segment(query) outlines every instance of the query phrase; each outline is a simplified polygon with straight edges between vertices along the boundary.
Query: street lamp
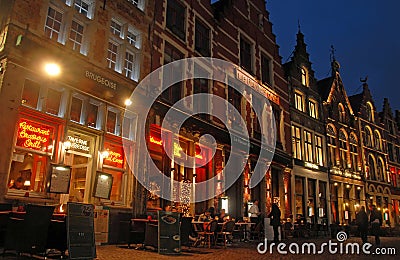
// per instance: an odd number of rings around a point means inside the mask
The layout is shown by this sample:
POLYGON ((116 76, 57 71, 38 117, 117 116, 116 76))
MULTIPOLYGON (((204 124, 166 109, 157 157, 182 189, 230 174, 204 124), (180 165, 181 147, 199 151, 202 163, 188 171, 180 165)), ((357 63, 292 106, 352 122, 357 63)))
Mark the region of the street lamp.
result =
POLYGON ((46 63, 44 67, 45 72, 50 76, 53 77, 58 76, 61 72, 60 66, 58 64, 54 63, 46 63))

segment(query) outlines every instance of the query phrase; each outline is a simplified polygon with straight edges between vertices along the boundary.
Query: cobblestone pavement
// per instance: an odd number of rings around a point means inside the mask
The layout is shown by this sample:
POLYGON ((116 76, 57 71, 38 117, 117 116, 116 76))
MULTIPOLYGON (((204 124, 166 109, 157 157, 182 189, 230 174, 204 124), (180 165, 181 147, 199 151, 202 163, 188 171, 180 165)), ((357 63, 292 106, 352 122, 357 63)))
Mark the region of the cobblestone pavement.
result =
MULTIPOLYGON (((138 259, 142 260, 149 259, 176 259, 180 260, 193 259, 199 260, 220 259, 234 260, 235 259, 244 259, 248 260, 255 259, 266 259, 271 257, 271 253, 261 254, 257 252, 257 242, 252 242, 248 243, 235 243, 225 249, 225 248, 219 246, 211 249, 199 247, 187 249, 185 248, 180 256, 172 256, 160 255, 155 252, 144 250, 139 250, 123 248, 113 245, 101 246, 97 247, 98 260, 111 260, 116 259, 120 260, 125 259, 138 259)), ((326 246, 323 255, 295 255, 291 254, 283 255, 278 254, 275 246, 272 257, 280 259, 336 259, 340 258, 351 259, 372 259, 378 255, 367 255, 363 254, 359 255, 351 254, 330 254, 326 246)), ((400 237, 383 237, 381 240, 381 249, 393 248, 396 250, 395 255, 385 255, 385 259, 400 259, 400 237)), ((317 244, 317 252, 323 242, 329 242, 329 238, 320 238, 318 239, 304 239, 300 240, 296 239, 292 239, 284 241, 289 247, 289 244, 294 242, 300 244, 314 242, 317 244)), ((360 238, 349 238, 344 245, 347 243, 361 242, 360 238)), ((374 240, 373 237, 369 237, 369 242, 373 244, 374 240)), ((374 252, 376 246, 373 246, 369 251, 374 252)), ((332 242, 337 242, 335 238, 332 242)), ((289 250, 287 246, 285 250, 289 250)))
MULTIPOLYGON (((116 259, 121 260, 137 259, 141 260, 154 259, 201 260, 208 260, 212 259, 221 260, 228 260, 243 259, 247 260, 258 259, 270 259, 271 257, 278 259, 322 259, 326 260, 331 259, 373 259, 378 255, 352 254, 330 254, 326 246, 323 255, 314 255, 302 254, 298 255, 292 254, 282 255, 277 252, 276 245, 273 249, 272 257, 268 251, 264 254, 258 253, 257 248, 258 242, 253 242, 248 243, 236 242, 226 248, 219 246, 210 249, 206 247, 186 248, 184 246, 182 255, 173 256, 161 255, 151 250, 141 250, 129 249, 125 246, 109 245, 97 246, 97 260, 112 260, 116 259)), ((388 251, 389 248, 395 248, 395 254, 384 256, 385 260, 400 259, 400 237, 382 237, 380 251, 383 247, 388 251)), ((330 238, 319 238, 317 239, 291 239, 283 241, 287 245, 284 250, 288 251, 290 243, 297 243, 300 247, 300 251, 303 243, 309 243, 314 242, 317 246, 317 252, 320 248, 322 243, 328 243, 330 238)), ((346 243, 360 243, 360 238, 349 238, 343 245, 344 251, 346 243)), ((8 255, 0 259, 32 259, 29 257, 18 257, 8 255)), ((369 241, 372 245, 374 241, 373 237, 369 237, 369 241)), ((374 246, 369 250, 374 254, 376 247, 374 246)), ((336 238, 331 241, 337 243, 336 238)), ((52 260, 57 258, 48 258, 52 260)), ((384 258, 381 254, 380 257, 384 258)))

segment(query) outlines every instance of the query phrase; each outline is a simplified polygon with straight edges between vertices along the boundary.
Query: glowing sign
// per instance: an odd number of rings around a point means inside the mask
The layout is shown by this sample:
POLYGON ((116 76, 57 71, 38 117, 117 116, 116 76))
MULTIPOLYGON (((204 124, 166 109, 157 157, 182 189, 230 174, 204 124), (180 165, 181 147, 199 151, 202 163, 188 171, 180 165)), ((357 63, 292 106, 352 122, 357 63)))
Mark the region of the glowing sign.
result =
POLYGON ((181 157, 181 153, 183 149, 182 149, 178 143, 174 143, 174 151, 173 149, 174 153, 174 157, 175 156, 180 158, 181 157))
POLYGON ((278 95, 272 90, 265 85, 264 84, 260 84, 254 77, 237 68, 236 71, 236 78, 248 86, 252 88, 256 91, 262 94, 267 98, 273 102, 279 105, 280 104, 280 100, 278 95))
POLYGON ((307 162, 304 163, 305 167, 317 170, 319 170, 319 166, 315 164, 307 162))
POLYGON ((122 168, 124 163, 124 159, 123 152, 120 152, 108 150, 108 155, 105 159, 104 157, 104 164, 117 167, 122 168))
POLYGON ((162 145, 162 140, 160 139, 158 139, 152 136, 150 136, 150 142, 160 146, 162 145))
POLYGON ((68 142, 69 140, 71 144, 70 148, 71 150, 82 151, 88 153, 90 152, 90 142, 89 140, 85 140, 79 137, 68 135, 67 138, 68 142))
POLYGON ((22 147, 42 151, 47 151, 51 148, 49 146, 52 134, 53 128, 43 125, 24 119, 20 119, 18 126, 18 129, 16 145, 22 147))

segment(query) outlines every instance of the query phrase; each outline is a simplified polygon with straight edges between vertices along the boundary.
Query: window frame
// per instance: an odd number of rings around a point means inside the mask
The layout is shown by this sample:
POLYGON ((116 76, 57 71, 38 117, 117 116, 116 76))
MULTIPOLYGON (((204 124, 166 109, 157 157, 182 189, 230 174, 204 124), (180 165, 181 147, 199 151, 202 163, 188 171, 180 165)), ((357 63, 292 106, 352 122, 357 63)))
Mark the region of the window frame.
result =
POLYGON ((292 125, 292 138, 293 154, 293 158, 300 160, 302 160, 302 132, 300 127, 298 126, 292 125))
POLYGON ((185 41, 186 37, 186 7, 184 4, 177 0, 168 0, 167 2, 166 15, 166 27, 180 39, 184 41, 185 41))

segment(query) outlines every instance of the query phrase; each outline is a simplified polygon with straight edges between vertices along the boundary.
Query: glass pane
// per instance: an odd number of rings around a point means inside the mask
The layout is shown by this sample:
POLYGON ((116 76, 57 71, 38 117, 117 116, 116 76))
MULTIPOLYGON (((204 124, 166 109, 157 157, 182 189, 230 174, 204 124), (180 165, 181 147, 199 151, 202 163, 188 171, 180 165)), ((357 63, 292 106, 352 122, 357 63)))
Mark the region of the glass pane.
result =
POLYGON ((61 92, 57 91, 53 89, 48 89, 48 91, 46 103, 46 112, 54 115, 58 115, 60 106, 61 98, 61 92))
POLYGON ((70 119, 73 121, 80 123, 81 119, 81 115, 82 105, 83 101, 80 99, 73 97, 72 98, 72 102, 71 106, 70 119))
POLYGON ((107 173, 112 174, 113 178, 112 190, 111 191, 110 200, 115 201, 121 201, 123 200, 122 187, 123 172, 119 171, 115 171, 108 169, 104 169, 104 172, 107 173))
POLYGON ((88 108, 87 126, 94 127, 95 129, 97 121, 98 107, 97 105, 90 103, 89 103, 88 108))
POLYGON ((108 110, 107 117, 107 122, 106 124, 107 132, 115 134, 116 132, 116 126, 117 114, 115 112, 108 110))
POLYGON ((37 83, 33 81, 29 80, 25 80, 24 87, 22 95, 22 104, 26 106, 28 106, 32 108, 37 109, 38 101, 40 90, 40 85, 37 83))

